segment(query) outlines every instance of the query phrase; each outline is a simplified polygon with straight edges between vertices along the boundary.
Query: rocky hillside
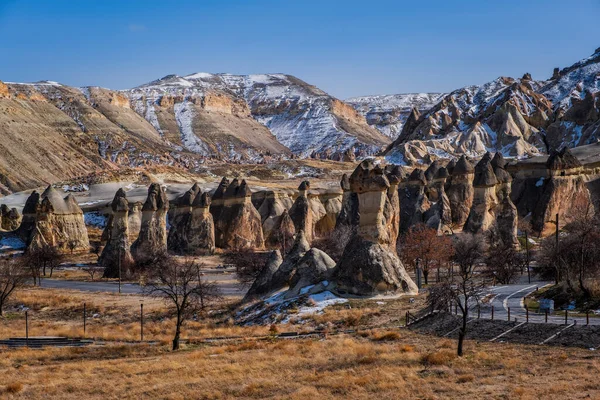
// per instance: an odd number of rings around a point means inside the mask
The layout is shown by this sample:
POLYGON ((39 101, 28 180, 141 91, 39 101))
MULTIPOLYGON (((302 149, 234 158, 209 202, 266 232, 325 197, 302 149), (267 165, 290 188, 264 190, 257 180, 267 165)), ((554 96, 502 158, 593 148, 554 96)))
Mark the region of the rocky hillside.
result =
POLYGON ((414 109, 407 119, 399 136, 385 153, 389 160, 400 163, 428 162, 436 158, 454 158, 463 154, 478 158, 487 151, 500 152, 506 157, 523 158, 547 153, 565 146, 572 147, 595 142, 598 137, 598 106, 597 93, 599 89, 598 78, 600 70, 600 51, 564 70, 556 69, 553 76, 548 81, 536 81, 527 73, 520 79, 503 77, 479 86, 471 86, 459 89, 445 96, 435 105, 424 113, 414 109))
POLYGON ((230 149, 234 152, 245 143, 260 144, 273 153, 285 153, 284 145, 296 155, 303 157, 340 158, 349 150, 357 156, 374 154, 389 143, 389 139, 367 124, 365 118, 347 104, 292 76, 283 74, 245 75, 197 73, 182 77, 171 75, 124 92, 131 100, 135 109, 149 121, 159 131, 170 137, 177 136, 172 133, 179 131, 183 139, 182 145, 192 151, 204 154, 215 151, 225 152, 230 149), (267 128, 259 128, 248 119, 245 126, 239 126, 239 121, 250 116, 267 128), (216 126, 215 120, 218 116, 220 121, 231 118, 233 126, 216 126), (222 141, 230 134, 229 143, 222 141))
POLYGON ((444 95, 440 93, 410 93, 406 94, 385 95, 373 96, 366 96, 351 98, 346 100, 347 103, 352 105, 361 115, 365 116, 368 124, 376 128, 381 132, 392 139, 396 139, 413 108, 415 108, 421 112, 425 112, 439 102, 444 95))

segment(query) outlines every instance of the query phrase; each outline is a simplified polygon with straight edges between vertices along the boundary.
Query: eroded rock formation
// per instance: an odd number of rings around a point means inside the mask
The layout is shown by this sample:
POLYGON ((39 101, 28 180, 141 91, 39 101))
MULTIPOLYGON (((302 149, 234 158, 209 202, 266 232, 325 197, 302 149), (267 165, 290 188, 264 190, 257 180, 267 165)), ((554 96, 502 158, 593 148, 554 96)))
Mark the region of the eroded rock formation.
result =
POLYGON ((83 216, 83 212, 72 195, 68 195, 63 199, 56 189, 50 186, 39 196, 34 192, 27 201, 24 210, 28 216, 23 220, 23 224, 29 225, 24 227, 24 231, 29 231, 27 246, 28 251, 39 249, 45 246, 54 247, 63 252, 82 251, 89 250, 89 240, 83 216))
POLYGON ((180 254, 193 254, 197 255, 214 253, 215 247, 214 225, 213 218, 209 211, 211 199, 207 192, 202 193, 198 185, 194 185, 191 189, 186 192, 175 201, 176 205, 167 241, 169 250, 173 251, 180 254))
POLYGON ((474 234, 487 231, 492 227, 495 222, 495 213, 498 202, 496 191, 497 180, 491 163, 492 157, 488 151, 477 164, 475 168, 475 177, 473 182, 474 192, 473 203, 463 230, 474 234))
POLYGON ((245 180, 241 182, 236 178, 224 189, 228 179, 223 178, 213 197, 213 205, 211 205, 210 211, 214 218, 215 232, 215 242, 217 247, 228 249, 233 249, 248 248, 259 249, 264 247, 264 238, 262 228, 261 216, 252 203, 252 194, 245 180))
POLYGON ((311 207, 311 202, 308 197, 308 191, 310 188, 310 181, 303 181, 298 188, 298 196, 294 202, 289 212, 291 218, 294 223, 296 232, 303 231, 306 239, 310 244, 314 237, 315 216, 311 207))
POLYGON ((128 275, 133 265, 133 258, 130 251, 129 231, 128 222, 129 204, 123 189, 119 189, 116 194, 111 204, 112 213, 105 228, 105 232, 102 237, 106 239, 106 244, 98 260, 98 265, 104 268, 104 277, 111 278, 124 277, 128 275))
POLYGON ((244 301, 248 301, 267 294, 272 291, 272 282, 273 276, 283 262, 280 250, 272 251, 265 265, 256 279, 244 297, 244 301))
POLYGON ((387 293, 416 293, 418 289, 407 273, 398 257, 389 248, 392 238, 387 229, 384 211, 390 184, 382 169, 370 160, 364 160, 355 170, 349 179, 351 191, 358 195, 359 219, 358 229, 346 247, 341 258, 336 267, 332 278, 337 286, 336 291, 342 294, 364 295, 368 296, 387 293))
POLYGON ((10 208, 6 205, 2 204, 0 208, 1 220, 1 229, 7 231, 14 231, 18 229, 21 223, 21 216, 16 208, 10 208))
POLYGON ((591 202, 591 197, 583 176, 583 167, 580 161, 574 157, 569 149, 564 148, 550 155, 546 163, 547 177, 539 180, 541 188, 541 194, 532 214, 532 228, 543 235, 551 234, 556 228, 554 224, 556 213, 559 217, 559 223, 561 227, 570 222, 576 209, 586 209, 591 202))
POLYGON ((474 168, 463 154, 455 165, 452 163, 447 166, 449 176, 445 185, 446 192, 450 205, 451 214, 453 229, 458 230, 462 229, 468 218, 473 201, 474 190, 473 186, 474 172, 474 168))
POLYGON ((142 220, 140 232, 136 241, 132 244, 131 249, 132 253, 136 259, 146 258, 154 254, 166 253, 167 249, 166 215, 169 207, 169 201, 165 193, 160 184, 154 183, 149 186, 147 198, 142 208, 142 220))
POLYGON ((359 215, 358 206, 358 198, 357 194, 351 191, 348 174, 343 174, 340 184, 343 193, 340 213, 336 221, 336 229, 342 229, 342 227, 349 227, 353 228, 358 226, 359 215))
POLYGON ((401 212, 400 221, 400 234, 406 234, 412 226, 425 222, 425 214, 431 205, 426 195, 427 181, 423 170, 415 168, 410 175, 406 182, 402 182, 399 193, 400 199, 400 208, 401 212))

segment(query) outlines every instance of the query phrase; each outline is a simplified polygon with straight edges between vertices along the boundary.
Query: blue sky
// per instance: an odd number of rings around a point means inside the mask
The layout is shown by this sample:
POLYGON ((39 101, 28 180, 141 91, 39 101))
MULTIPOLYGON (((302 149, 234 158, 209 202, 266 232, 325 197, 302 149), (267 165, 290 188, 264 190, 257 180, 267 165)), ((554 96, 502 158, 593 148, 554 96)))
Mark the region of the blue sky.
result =
POLYGON ((528 71, 538 80, 550 77, 553 67, 564 67, 591 54, 600 44, 600 0, 559 1, 551 0, 454 1, 262 0, 251 1, 205 0, 187 1, 117 0, 0 0, 0 80, 25 82, 54 80, 71 85, 97 85, 115 89, 129 88, 172 73, 183 75, 195 72, 226 72, 239 74, 277 72, 292 74, 341 98, 361 95, 452 90, 466 85, 483 83, 501 75, 517 77, 528 71))

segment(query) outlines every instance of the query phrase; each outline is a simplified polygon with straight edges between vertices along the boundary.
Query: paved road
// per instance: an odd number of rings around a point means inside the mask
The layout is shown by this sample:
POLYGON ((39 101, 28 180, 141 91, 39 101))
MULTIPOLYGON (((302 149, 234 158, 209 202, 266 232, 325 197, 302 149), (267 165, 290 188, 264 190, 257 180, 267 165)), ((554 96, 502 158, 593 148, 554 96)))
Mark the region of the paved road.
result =
MULTIPOLYGON (((514 321, 516 319, 521 322, 525 322, 527 317, 527 312, 524 306, 524 298, 538 289, 553 283, 541 281, 540 282, 522 283, 492 287, 486 289, 483 293, 493 297, 487 304, 482 304, 480 308, 481 318, 492 319, 492 306, 494 310, 494 319, 507 321, 510 308, 510 319, 514 321)), ((539 314, 534 310, 529 310, 529 322, 536 322, 541 323, 545 322, 545 314, 539 314)), ((565 324, 565 319, 564 315, 548 315, 548 323, 561 324, 565 324)), ((567 320, 569 324, 575 323, 586 325, 586 317, 574 317, 568 316, 567 320)), ((600 319, 590 316, 589 325, 600 325, 600 319)), ((471 316, 476 318, 478 306, 474 305, 471 308, 471 316)))
MULTIPOLYGON (((112 282, 104 282, 100 281, 96 282, 89 282, 49 279, 42 279, 41 287, 76 290, 90 292, 107 292, 118 293, 118 283, 112 282)), ((221 289, 222 295, 239 297, 244 295, 244 291, 234 282, 218 282, 218 287, 221 289)), ((142 293, 142 289, 139 284, 123 283, 121 286, 121 292, 127 294, 138 294, 142 293)), ((206 279, 212 280, 209 275, 206 279)))

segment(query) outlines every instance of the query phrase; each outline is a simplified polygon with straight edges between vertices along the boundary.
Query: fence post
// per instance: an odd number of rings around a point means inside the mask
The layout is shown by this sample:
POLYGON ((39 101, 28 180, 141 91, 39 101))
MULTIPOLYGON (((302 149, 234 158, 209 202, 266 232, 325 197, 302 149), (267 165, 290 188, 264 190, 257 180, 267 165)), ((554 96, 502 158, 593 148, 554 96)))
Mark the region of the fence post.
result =
POLYGON ((143 303, 139 306, 141 306, 140 312, 141 326, 141 333, 140 331, 141 338, 142 343, 144 339, 144 322, 143 307, 143 303))
POLYGON ((547 324, 548 320, 548 309, 546 309, 545 312, 545 321, 547 324))
POLYGON ((507 320, 510 321, 510 307, 507 308, 508 316, 507 320))
POLYGON ((83 321, 84 337, 86 336, 86 304, 84 301, 83 308, 83 321))
POLYGON ((28 346, 29 331, 28 320, 28 311, 25 311, 26 329, 26 345, 28 346))
POLYGON ((525 306, 526 312, 526 322, 529 322, 529 313, 528 306, 525 306))
POLYGON ((565 310, 565 325, 569 324, 568 323, 568 310, 565 310))
POLYGON ((586 325, 589 325, 589 310, 587 310, 586 313, 586 325))
POLYGON ((408 326, 408 311, 406 311, 405 316, 405 326, 408 326))
POLYGON ((455 303, 455 315, 458 315, 458 303, 455 303))
POLYGON ((494 308, 496 307, 492 306, 491 311, 491 319, 493 322, 494 318, 494 308))

